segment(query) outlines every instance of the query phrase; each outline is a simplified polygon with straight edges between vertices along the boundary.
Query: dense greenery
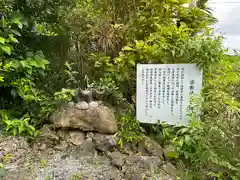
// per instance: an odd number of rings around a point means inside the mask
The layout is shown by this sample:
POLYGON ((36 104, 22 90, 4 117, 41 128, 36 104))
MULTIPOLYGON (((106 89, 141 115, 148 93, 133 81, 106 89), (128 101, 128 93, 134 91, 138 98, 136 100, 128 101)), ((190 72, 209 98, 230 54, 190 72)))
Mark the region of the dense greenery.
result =
POLYGON ((190 2, 186 0, 103 0, 98 1, 90 0, 48 0, 0 0, 0 95, 1 125, 4 130, 15 135, 20 134, 30 136, 36 135, 36 129, 46 122, 51 112, 62 102, 71 100, 75 88, 80 87, 85 88, 90 86, 106 90, 107 94, 105 100, 117 109, 119 116, 120 131, 119 133, 121 146, 128 142, 139 141, 142 129, 134 117, 129 103, 136 90, 135 76, 137 63, 197 63, 198 67, 203 69, 204 75, 204 87, 200 96, 193 99, 192 104, 194 111, 190 113, 191 123, 188 127, 174 127, 163 124, 154 126, 155 133, 158 140, 168 151, 169 158, 184 172, 185 179, 204 179, 217 177, 219 179, 239 179, 240 161, 240 146, 239 89, 240 81, 238 64, 239 56, 226 56, 222 43, 222 38, 214 35, 208 26, 216 21, 207 8, 204 0, 197 1, 196 6, 185 7, 184 4, 190 2), (200 112, 201 122, 195 121, 200 112), (122 109, 127 111, 118 111, 122 109))

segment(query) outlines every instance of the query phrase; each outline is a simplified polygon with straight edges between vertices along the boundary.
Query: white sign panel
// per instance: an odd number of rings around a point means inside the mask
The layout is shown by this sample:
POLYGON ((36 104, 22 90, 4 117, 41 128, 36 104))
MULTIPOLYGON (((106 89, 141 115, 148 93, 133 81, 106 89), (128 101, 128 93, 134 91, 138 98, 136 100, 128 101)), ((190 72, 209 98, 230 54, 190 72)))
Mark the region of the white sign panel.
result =
POLYGON ((138 64, 137 68, 137 120, 143 123, 157 123, 158 121, 167 123, 173 125, 188 125, 188 118, 186 114, 191 94, 199 94, 202 87, 202 71, 197 68, 195 64, 138 64))

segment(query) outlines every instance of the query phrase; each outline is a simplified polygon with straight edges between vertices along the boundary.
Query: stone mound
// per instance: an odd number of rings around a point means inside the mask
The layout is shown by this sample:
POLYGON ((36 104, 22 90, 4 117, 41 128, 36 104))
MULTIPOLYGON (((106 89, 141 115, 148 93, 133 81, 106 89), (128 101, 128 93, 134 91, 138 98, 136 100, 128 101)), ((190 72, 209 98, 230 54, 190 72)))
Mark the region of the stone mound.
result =
POLYGON ((61 128, 69 128, 78 129, 82 131, 95 131, 101 133, 109 134, 113 134, 116 133, 118 129, 116 119, 113 110, 103 105, 99 102, 92 102, 88 103, 84 101, 82 101, 75 104, 73 103, 69 103, 66 107, 62 106, 60 109, 53 113, 51 120, 54 125, 55 126, 61 128))
MULTIPOLYGON (((85 102, 83 101, 76 104, 70 102, 67 106, 63 106, 53 114, 51 118, 53 125, 46 125, 40 130, 40 134, 31 145, 23 138, 11 137, 0 138, 0 163, 3 162, 8 173, 6 179, 11 180, 21 179, 30 180, 42 180, 46 179, 63 180, 71 179, 100 180, 133 180, 156 179, 171 180, 176 179, 177 172, 174 166, 166 160, 163 148, 157 143, 148 137, 143 135, 140 142, 133 144, 128 144, 124 147, 119 147, 118 143, 117 128, 117 122, 113 110, 101 104, 101 102, 85 102), (10 158, 6 163, 6 157, 10 158)), ((0 168, 0 178, 3 169, 0 168)))

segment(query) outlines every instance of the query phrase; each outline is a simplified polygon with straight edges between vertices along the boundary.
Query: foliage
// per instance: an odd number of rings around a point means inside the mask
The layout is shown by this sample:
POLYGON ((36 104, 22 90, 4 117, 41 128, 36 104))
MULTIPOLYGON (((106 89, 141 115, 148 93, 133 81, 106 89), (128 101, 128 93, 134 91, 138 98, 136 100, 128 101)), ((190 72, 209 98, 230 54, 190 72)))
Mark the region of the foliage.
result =
POLYGON ((205 77, 204 88, 202 94, 202 98, 198 97, 191 104, 194 108, 193 112, 189 114, 190 118, 190 125, 182 128, 176 127, 164 127, 162 132, 169 132, 164 134, 166 148, 170 144, 175 147, 175 153, 170 152, 170 157, 182 159, 183 163, 189 174, 195 172, 199 178, 204 179, 208 177, 216 177, 220 179, 237 179, 240 171, 239 147, 239 137, 238 133, 239 125, 239 102, 236 91, 239 85, 239 70, 238 66, 239 62, 239 57, 234 57, 222 56, 220 61, 208 67, 204 73, 205 77), (197 121, 198 116, 201 115, 201 121, 197 121))
MULTIPOLYGON (((41 80, 45 78, 45 73, 49 71, 49 66, 50 62, 46 59, 45 50, 41 45, 41 39, 50 39, 57 35, 56 23, 49 24, 43 17, 39 17, 38 15, 43 9, 39 9, 32 14, 32 10, 37 10, 38 6, 32 2, 27 2, 23 4, 19 1, 7 1, 3 0, 0 2, 2 11, 0 15, 0 76, 0 94, 1 102, 0 109, 8 111, 9 115, 15 117, 14 119, 5 119, 6 131, 11 131, 14 135, 18 134, 17 127, 26 128, 27 132, 21 129, 20 134, 24 133, 30 136, 32 127, 27 123, 41 124, 42 122, 54 108, 54 102, 51 103, 53 92, 48 92, 43 88, 47 86, 46 84, 40 88, 41 80), (29 114, 33 118, 20 118, 25 116, 25 114, 29 114)), ((43 7, 45 2, 43 0, 39 5, 43 7)), ((48 15, 54 12, 49 12, 48 15)))
POLYGON ((119 129, 118 136, 118 143, 122 149, 127 143, 136 143, 141 140, 141 130, 139 121, 136 120, 136 118, 132 117, 133 116, 129 113, 123 116, 119 117, 120 131, 119 129))
POLYGON ((38 132, 33 126, 29 124, 30 117, 28 116, 23 117, 20 119, 9 119, 7 112, 3 111, 0 111, 1 117, 1 121, 3 122, 2 126, 3 124, 4 129, 3 129, 6 133, 14 136, 18 135, 22 135, 28 137, 36 137, 38 134, 38 132))

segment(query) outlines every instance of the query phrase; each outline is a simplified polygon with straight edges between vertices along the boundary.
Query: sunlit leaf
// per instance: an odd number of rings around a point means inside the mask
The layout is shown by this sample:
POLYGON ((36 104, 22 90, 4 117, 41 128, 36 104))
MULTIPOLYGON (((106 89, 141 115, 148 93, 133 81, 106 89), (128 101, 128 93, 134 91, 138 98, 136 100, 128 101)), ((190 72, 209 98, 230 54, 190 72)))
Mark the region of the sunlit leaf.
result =
POLYGON ((20 63, 19 60, 11 60, 13 61, 9 61, 11 62, 9 63, 11 67, 16 68, 14 69, 18 69, 20 67, 20 63))
POLYGON ((1 37, 0 38, 0 43, 4 44, 5 42, 5 38, 1 37))
POLYGON ((9 31, 17 36, 21 36, 21 34, 17 31, 13 29, 12 29, 9 31))
POLYGON ((9 37, 12 42, 18 43, 18 40, 12 35, 14 34, 10 34, 9 37))
POLYGON ((123 51, 132 51, 134 49, 128 46, 125 46, 123 49, 123 51))
POLYGON ((0 45, 0 47, 2 50, 2 52, 3 50, 6 54, 11 55, 11 47, 6 45, 0 45))
POLYGON ((24 28, 23 27, 23 25, 21 21, 17 18, 16 18, 12 21, 16 24, 17 24, 20 29, 24 28))
POLYGON ((15 136, 17 135, 17 129, 15 128, 13 128, 12 132, 14 137, 15 136))

